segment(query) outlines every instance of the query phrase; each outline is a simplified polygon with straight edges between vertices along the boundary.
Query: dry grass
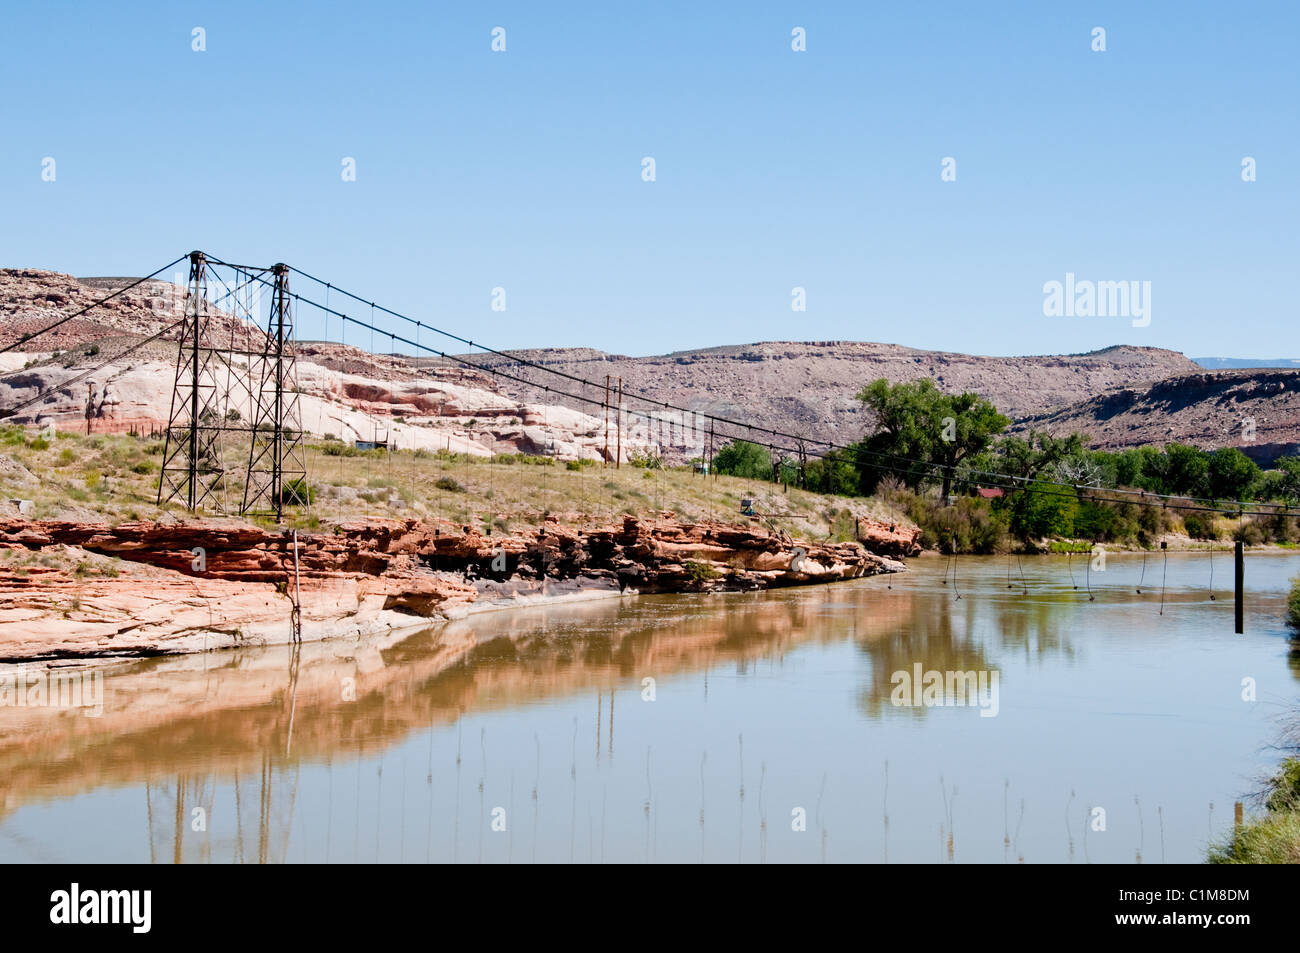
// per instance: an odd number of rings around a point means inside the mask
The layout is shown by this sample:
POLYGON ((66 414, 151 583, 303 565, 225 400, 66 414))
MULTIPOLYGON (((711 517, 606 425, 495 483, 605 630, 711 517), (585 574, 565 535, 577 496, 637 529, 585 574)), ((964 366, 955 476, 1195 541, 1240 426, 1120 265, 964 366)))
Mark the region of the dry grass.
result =
MULTIPOLYGON (((771 515, 773 525, 791 535, 819 539, 852 539, 854 516, 873 516, 899 522, 905 521, 883 502, 829 497, 765 482, 728 477, 706 478, 687 469, 668 470, 569 464, 543 457, 499 456, 490 461, 459 455, 404 451, 337 455, 341 445, 312 440, 307 447, 307 467, 314 500, 312 507, 292 510, 290 524, 305 529, 337 521, 369 517, 439 517, 500 532, 541 523, 548 512, 574 524, 605 524, 628 514, 647 516, 668 510, 685 520, 717 519, 748 524, 740 512, 742 498, 752 498, 757 512, 771 515)), ((157 518, 165 512, 155 504, 163 448, 160 442, 125 436, 90 436, 60 433, 52 444, 21 428, 0 428, 0 498, 33 500, 35 518, 103 519, 109 522, 157 518)), ((242 497, 242 480, 232 480, 221 492, 233 512, 242 497)), ((238 446, 232 441, 223 454, 228 461, 242 461, 238 446)), ((174 505, 167 510, 177 518, 186 511, 174 505)))

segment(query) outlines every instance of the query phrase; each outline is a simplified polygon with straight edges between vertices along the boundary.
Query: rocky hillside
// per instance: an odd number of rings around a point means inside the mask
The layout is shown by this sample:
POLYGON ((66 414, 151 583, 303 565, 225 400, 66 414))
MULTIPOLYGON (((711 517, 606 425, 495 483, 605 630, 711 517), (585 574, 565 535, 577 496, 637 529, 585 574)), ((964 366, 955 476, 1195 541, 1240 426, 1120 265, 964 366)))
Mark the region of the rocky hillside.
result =
MULTIPOLYGON (((149 281, 48 332, 34 333, 132 281, 127 278, 83 278, 32 269, 0 269, 0 346, 18 345, 0 356, 0 410, 15 408, 48 391, 49 395, 5 418, 20 425, 51 422, 62 431, 84 429, 88 397, 96 399, 93 431, 99 433, 158 433, 167 427, 174 377, 176 334, 170 333, 116 360, 111 359, 177 322, 183 313, 184 290, 166 281, 149 281)), ((499 390, 495 377, 450 363, 416 368, 400 356, 372 355, 358 348, 325 342, 304 342, 298 348, 297 379, 303 428, 314 435, 331 435, 345 441, 386 441, 394 448, 440 450, 484 456, 500 453, 548 454, 562 460, 600 459, 604 452, 604 422, 596 417, 546 400, 542 390, 536 399, 517 399, 499 390)), ((258 328, 217 309, 210 327, 215 344, 255 351, 258 328)), ((240 386, 239 378, 253 378, 246 356, 231 359, 235 379, 221 412, 247 422, 255 413, 247 384, 240 386)), ((647 435, 625 428, 621 448, 624 457, 652 448, 647 435)))
MULTIPOLYGON (((858 440, 868 424, 853 396, 865 383, 882 376, 896 382, 931 377, 945 390, 979 392, 1023 426, 1089 433, 1102 448, 1179 441, 1212 447, 1231 442, 1242 417, 1255 417, 1256 439, 1239 445, 1267 461, 1300 443, 1300 421, 1292 404, 1296 372, 1263 368, 1210 373, 1173 350, 1121 346, 1075 355, 996 357, 918 350, 896 345, 847 341, 769 342, 632 358, 583 348, 513 351, 508 358, 478 352, 453 360, 370 354, 353 346, 310 341, 299 344, 299 380, 305 429, 349 440, 387 439, 397 447, 452 450, 482 456, 506 452, 545 453, 564 459, 599 459, 620 449, 616 422, 605 445, 604 380, 622 378, 624 391, 693 410, 841 444, 858 440), (596 382, 590 387, 547 374, 524 361, 596 382)), ((85 278, 32 269, 4 269, 0 271, 0 345, 19 345, 0 357, 0 410, 88 372, 106 358, 175 323, 183 311, 183 290, 168 281, 148 281, 86 315, 27 342, 24 337, 133 279, 85 278)), ((83 429, 89 383, 105 408, 96 430, 152 432, 166 426, 173 378, 175 343, 166 336, 120 361, 114 362, 11 418, 20 424, 51 420, 61 429, 83 429)), ((629 414, 621 430, 622 455, 658 450, 677 462, 703 452, 703 435, 668 411, 646 416, 647 404, 625 398, 629 414)), ((213 325, 218 340, 253 341, 258 330, 223 313, 213 325)), ((247 393, 232 392, 229 409, 246 419, 252 411, 247 393)))
POLYGON ((1022 419, 1019 426, 1061 433, 1078 431, 1090 435, 1093 448, 1116 449, 1149 444, 1158 445, 1176 441, 1210 449, 1234 446, 1264 464, 1282 455, 1300 453, 1300 370, 1236 370, 1193 374, 1161 381, 1147 387, 1116 389, 1050 413, 1022 419))
MULTIPOLYGON (((839 341, 797 343, 773 342, 678 352, 659 356, 635 358, 582 349, 551 349, 510 352, 520 358, 603 383, 606 374, 623 380, 624 390, 643 393, 658 401, 842 444, 861 438, 866 422, 853 395, 870 380, 884 377, 896 382, 931 377, 945 390, 979 392, 1014 418, 1043 414, 1116 387, 1140 387, 1168 377, 1199 371, 1198 367, 1179 353, 1160 349, 1119 346, 1080 355, 993 357, 918 350, 891 344, 839 341)), ((479 354, 465 356, 483 366, 508 366, 506 359, 479 354)), ((507 393, 524 394, 531 389, 508 381, 501 386, 507 393)))

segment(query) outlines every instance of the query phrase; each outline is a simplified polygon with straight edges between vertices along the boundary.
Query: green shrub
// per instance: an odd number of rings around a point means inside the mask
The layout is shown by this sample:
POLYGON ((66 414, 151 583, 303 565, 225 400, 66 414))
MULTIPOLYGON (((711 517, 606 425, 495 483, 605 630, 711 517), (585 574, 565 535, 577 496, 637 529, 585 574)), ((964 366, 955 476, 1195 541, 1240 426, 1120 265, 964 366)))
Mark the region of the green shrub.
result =
POLYGON ((1286 622, 1296 632, 1300 633, 1300 574, 1291 580, 1291 587, 1288 597, 1286 616, 1286 622))
POLYGON ((684 568, 692 580, 697 584, 718 578, 722 575, 720 571, 708 563, 688 560, 683 563, 684 568))
POLYGON ((314 498, 314 491, 303 478, 295 478, 284 483, 281 488, 281 504, 286 505, 310 505, 314 498))
POLYGON ((322 445, 320 449, 324 455, 336 457, 354 457, 359 455, 360 451, 353 445, 335 441, 331 441, 322 445))
POLYGON ((435 481, 435 487, 440 490, 459 493, 466 492, 466 488, 457 480, 448 476, 444 476, 435 481))
POLYGON ((1215 864, 1260 863, 1294 864, 1300 862, 1300 758, 1290 757, 1283 761, 1276 776, 1270 782, 1270 789, 1265 801, 1266 815, 1234 829, 1226 842, 1210 846, 1208 861, 1215 864))

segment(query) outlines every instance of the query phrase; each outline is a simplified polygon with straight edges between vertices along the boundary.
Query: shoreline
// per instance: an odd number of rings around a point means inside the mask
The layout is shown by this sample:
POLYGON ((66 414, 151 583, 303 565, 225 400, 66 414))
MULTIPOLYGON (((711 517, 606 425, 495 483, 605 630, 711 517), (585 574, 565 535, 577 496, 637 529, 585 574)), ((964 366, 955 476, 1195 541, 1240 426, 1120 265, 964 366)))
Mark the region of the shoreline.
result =
MULTIPOLYGON (((0 662, 64 667, 80 661, 107 661, 208 652, 226 648, 365 638, 414 630, 490 612, 597 601, 655 593, 747 591, 816 584, 906 570, 904 563, 856 543, 812 542, 735 524, 678 521, 671 513, 652 519, 624 516, 621 524, 579 530, 549 517, 538 528, 495 537, 442 520, 377 520, 338 523, 325 532, 288 534, 233 521, 97 523, 11 519, 0 522, 0 662)), ((871 528, 876 546, 901 556, 914 548, 915 539, 884 524, 871 528)))

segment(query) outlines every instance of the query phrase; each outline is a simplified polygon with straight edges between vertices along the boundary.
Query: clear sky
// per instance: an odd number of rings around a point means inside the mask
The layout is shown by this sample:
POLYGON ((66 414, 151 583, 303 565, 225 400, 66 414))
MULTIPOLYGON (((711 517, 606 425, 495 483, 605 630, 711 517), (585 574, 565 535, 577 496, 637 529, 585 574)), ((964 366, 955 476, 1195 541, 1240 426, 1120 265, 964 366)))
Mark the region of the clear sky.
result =
POLYGON ((1300 3, 1258 2, 621 3, 9 3, 0 33, 0 81, 5 103, 0 150, 0 263, 93 275, 142 275, 196 246, 233 262, 289 262, 360 294, 498 347, 589 346, 633 355, 762 340, 870 340, 985 354, 1079 352, 1122 342, 1167 347, 1193 355, 1300 357, 1296 290, 1300 253, 1300 3), (1045 282, 1150 281, 1150 325, 1135 328, 1127 317, 1044 316, 1045 282), (792 311, 792 288, 806 288, 807 311, 792 311), (506 311, 491 310, 494 287, 506 288, 506 311), (941 181, 943 158, 955 158, 956 181, 941 181), (506 51, 492 51, 492 29, 505 28, 506 51), (1241 180, 1245 156, 1255 159, 1257 181, 1241 180), (806 52, 792 50, 793 28, 806 30, 806 52), (1094 52, 1093 27, 1105 28, 1106 51, 1094 52), (344 158, 355 159, 356 181, 342 181, 344 158), (643 157, 655 159, 655 181, 643 180, 643 157), (193 51, 195 27, 205 30, 206 51, 193 51), (55 159, 55 181, 42 180, 45 158, 55 159))

